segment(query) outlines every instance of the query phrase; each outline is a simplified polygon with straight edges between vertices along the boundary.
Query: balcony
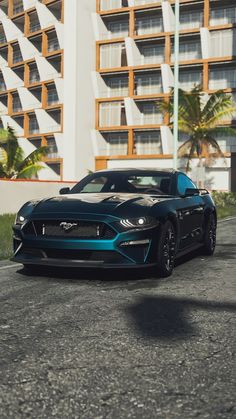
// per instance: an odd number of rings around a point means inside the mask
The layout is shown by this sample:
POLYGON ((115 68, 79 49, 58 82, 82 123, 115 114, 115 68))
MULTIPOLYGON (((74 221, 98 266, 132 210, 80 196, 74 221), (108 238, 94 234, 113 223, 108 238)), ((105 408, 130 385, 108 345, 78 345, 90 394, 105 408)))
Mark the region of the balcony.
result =
POLYGON ((186 91, 190 91, 191 90, 195 87, 200 85, 201 86, 203 81, 203 77, 202 68, 197 70, 195 69, 186 68, 184 69, 180 69, 179 80, 180 88, 186 91))
POLYGON ((102 26, 104 30, 101 29, 99 37, 101 39, 123 38, 128 36, 129 34, 129 18, 127 14, 126 14, 121 17, 115 16, 116 17, 110 16, 106 16, 101 19, 99 16, 99 18, 103 24, 102 26))
MULTIPOLYGON (((200 37, 191 37, 193 38, 186 37, 182 37, 180 40, 179 55, 179 61, 187 61, 198 60, 202 59, 202 54, 200 37)), ((174 48, 174 41, 172 42, 171 55, 171 60, 173 63, 175 59, 174 48)))
POLYGON ((127 125, 125 109, 124 104, 123 102, 103 102, 105 103, 100 103, 99 110, 99 126, 102 127, 108 127, 123 126, 127 125))
POLYGON ((136 101, 136 105, 139 112, 134 116, 134 125, 161 125, 163 122, 163 116, 160 111, 159 111, 156 103, 151 101, 143 102, 136 101))
POLYGON ((135 74, 135 80, 134 84, 135 86, 134 91, 134 95, 150 95, 163 93, 161 72, 153 72, 151 73, 147 72, 139 73, 139 72, 135 74))
POLYGON ((209 88, 210 90, 231 89, 235 89, 236 87, 236 66, 232 67, 228 64, 227 68, 219 67, 212 68, 210 69, 209 80, 209 88))
POLYGON ((100 156, 120 156, 127 155, 128 153, 128 132, 121 131, 117 131, 115 132, 104 132, 100 133, 98 132, 96 133, 95 144, 96 149, 95 154, 95 155, 100 156))
POLYGON ((5 32, 1 24, 0 29, 0 44, 3 44, 7 42, 6 35, 5 37, 5 32))
POLYGON ((101 69, 112 68, 117 68, 125 66, 127 66, 127 59, 125 45, 122 43, 116 43, 112 44, 102 45, 100 47, 100 67, 101 69))
POLYGON ((149 12, 141 13, 140 12, 135 14, 135 34, 139 36, 143 35, 160 33, 164 31, 162 14, 161 11, 158 14, 153 11, 149 12))
POLYGON ((128 7, 128 0, 100 0, 100 10, 102 11, 106 11, 114 9, 120 9, 118 8, 128 7))
POLYGON ((134 153, 138 155, 155 155, 160 154, 162 153, 161 138, 160 130, 148 131, 150 130, 146 131, 135 131, 134 136, 134 153))
POLYGON ((101 87, 99 92, 99 96, 103 98, 118 97, 124 97, 128 96, 129 92, 128 85, 128 76, 126 75, 117 75, 112 76, 103 76, 101 80, 104 83, 101 83, 101 87))
POLYGON ((213 26, 219 25, 234 24, 236 23, 236 6, 226 5, 221 5, 220 7, 214 8, 211 9, 210 18, 210 25, 213 26))
POLYGON ((213 57, 230 57, 236 55, 236 29, 230 30, 232 29, 226 29, 228 30, 224 30, 214 31, 210 33, 211 40, 210 49, 210 56, 213 57))
POLYGON ((193 9, 189 10, 184 10, 182 6, 181 8, 180 15, 180 29, 182 30, 195 29, 199 28, 203 26, 203 10, 195 10, 193 9))
POLYGON ((165 56, 165 46, 163 42, 153 41, 154 42, 142 43, 138 43, 136 44, 138 48, 140 55, 139 59, 136 60, 135 65, 156 64, 160 64, 164 62, 165 56))
POLYGON ((147 5, 149 4, 156 3, 159 1, 157 0, 134 0, 134 6, 147 5))

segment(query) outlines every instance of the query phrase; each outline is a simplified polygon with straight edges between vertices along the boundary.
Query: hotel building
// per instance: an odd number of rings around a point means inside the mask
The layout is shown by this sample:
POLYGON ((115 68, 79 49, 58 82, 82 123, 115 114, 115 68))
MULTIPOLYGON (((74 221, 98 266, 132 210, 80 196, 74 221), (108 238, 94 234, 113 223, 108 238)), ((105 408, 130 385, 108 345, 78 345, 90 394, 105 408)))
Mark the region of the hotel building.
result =
MULTIPOLYGON (((29 147, 48 143, 52 149, 46 161, 48 169, 41 172, 45 176, 60 176, 66 180, 80 179, 89 170, 118 167, 173 167, 173 135, 168 116, 164 118, 158 109, 158 102, 164 100, 168 101, 174 81, 174 54, 175 0, 64 0, 64 6, 62 0, 2 0, 0 4, 1 13, 0 76, 0 102, 3 125, 19 126, 18 134, 22 145, 29 147), (33 84, 29 76, 34 72, 39 74, 33 84)), ((229 0, 182 0, 180 7, 180 87, 187 90, 200 83, 207 96, 220 88, 236 98, 236 3, 229 0)), ((217 139, 225 154, 225 159, 215 159, 211 168, 206 169, 206 187, 236 190, 236 137, 217 139)), ((194 159, 192 176, 197 178, 197 159, 194 159)), ((236 117, 231 120, 224 120, 224 124, 236 126, 236 117)), ((180 136, 180 144, 185 138, 180 136)))

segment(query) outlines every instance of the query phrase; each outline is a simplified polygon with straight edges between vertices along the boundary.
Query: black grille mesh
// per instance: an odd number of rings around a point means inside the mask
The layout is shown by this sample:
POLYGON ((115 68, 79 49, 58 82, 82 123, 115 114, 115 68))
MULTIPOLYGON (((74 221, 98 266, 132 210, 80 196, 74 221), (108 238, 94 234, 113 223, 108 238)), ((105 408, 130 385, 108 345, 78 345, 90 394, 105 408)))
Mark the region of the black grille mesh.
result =
POLYGON ((112 239, 116 236, 116 232, 114 230, 104 223, 99 223, 91 221, 80 221, 74 220, 66 221, 67 224, 72 224, 72 228, 64 229, 63 226, 64 220, 34 220, 25 226, 23 230, 25 235, 32 235, 41 237, 50 238, 56 237, 66 239, 74 238, 83 239, 98 239, 96 240, 105 239, 112 239))

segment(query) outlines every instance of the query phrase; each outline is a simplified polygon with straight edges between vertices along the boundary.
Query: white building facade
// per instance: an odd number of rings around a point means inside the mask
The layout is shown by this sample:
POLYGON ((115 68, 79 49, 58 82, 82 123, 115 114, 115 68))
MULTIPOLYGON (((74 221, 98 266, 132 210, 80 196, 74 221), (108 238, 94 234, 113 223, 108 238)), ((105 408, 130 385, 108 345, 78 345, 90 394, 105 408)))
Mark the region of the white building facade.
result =
MULTIPOLYGON (((1 0, 0 5, 0 110, 3 127, 10 125, 16 130, 19 141, 26 153, 42 144, 50 145, 50 152, 45 162, 45 169, 39 175, 48 179, 78 180, 91 170, 116 167, 173 167, 173 135, 168 119, 158 111, 157 102, 168 99, 174 80, 173 72, 174 58, 174 0, 17 0, 1 0)), ((182 0, 180 15, 180 86, 187 90, 200 83, 207 96, 220 89, 236 97, 236 6, 232 1, 206 0, 182 0)), ((216 159, 205 172, 206 188, 223 190, 236 189, 236 137, 225 139, 220 138, 219 142, 225 154, 225 159, 216 159)), ((192 175, 196 181, 199 175, 198 161, 194 158, 192 175)), ((235 126, 234 118, 224 124, 235 126)), ((181 160, 180 167, 185 164, 181 160)))

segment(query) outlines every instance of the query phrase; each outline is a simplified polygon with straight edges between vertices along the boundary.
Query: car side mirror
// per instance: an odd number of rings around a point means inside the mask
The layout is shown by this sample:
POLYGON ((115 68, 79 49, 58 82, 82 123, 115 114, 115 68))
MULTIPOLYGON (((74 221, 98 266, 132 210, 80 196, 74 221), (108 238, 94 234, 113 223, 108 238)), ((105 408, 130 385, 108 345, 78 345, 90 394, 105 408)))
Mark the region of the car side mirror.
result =
POLYGON ((184 197, 189 197, 197 195, 199 195, 200 192, 199 189, 193 188, 187 188, 185 191, 184 197))
POLYGON ((59 193, 61 194, 59 195, 64 195, 69 193, 70 192, 70 188, 69 187, 65 187, 65 188, 60 189, 59 193))

